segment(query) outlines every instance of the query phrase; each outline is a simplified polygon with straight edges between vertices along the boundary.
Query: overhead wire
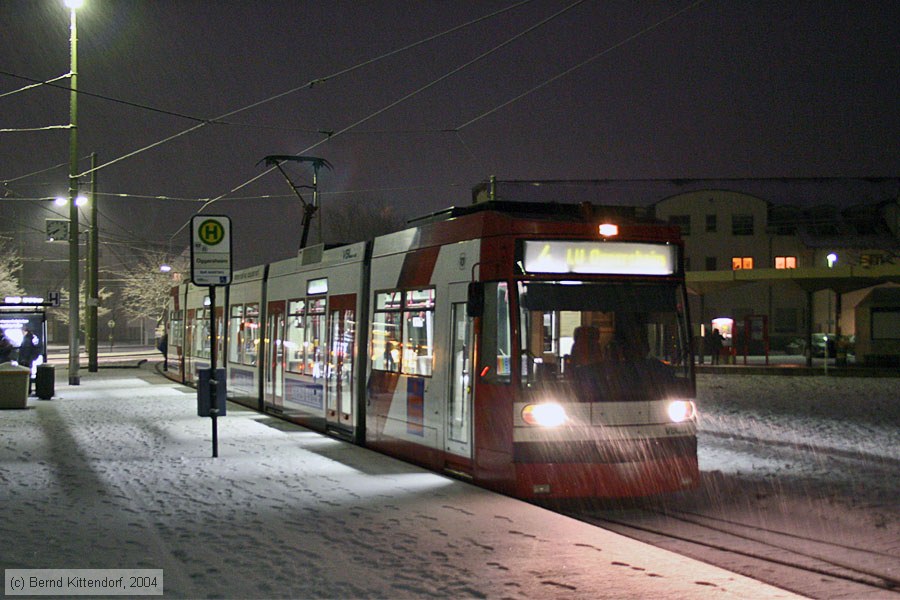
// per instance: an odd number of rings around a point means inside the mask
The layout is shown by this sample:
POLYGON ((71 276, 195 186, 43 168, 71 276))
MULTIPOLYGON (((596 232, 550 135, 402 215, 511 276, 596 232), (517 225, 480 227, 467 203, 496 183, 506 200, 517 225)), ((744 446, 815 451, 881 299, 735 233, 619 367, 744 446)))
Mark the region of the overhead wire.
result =
POLYGON ((64 125, 53 125, 37 127, 23 128, 0 128, 0 133, 23 132, 48 131, 52 130, 63 129, 70 129, 73 127, 68 124, 64 125))
MULTIPOLYGON (((58 77, 43 81, 22 77, 19 78, 30 80, 34 83, 25 87, 0 94, 0 98, 16 94, 27 90, 45 85, 50 85, 54 82, 71 76, 71 71, 58 77)), ((13 77, 17 77, 17 76, 0 71, 0 73, 12 76, 13 77)))
MULTIPOLYGON (((77 89, 76 94, 91 97, 149 111, 191 120, 207 123, 207 119, 156 107, 125 100, 101 94, 91 92, 81 89, 77 89)), ((56 79, 42 82, 29 77, 0 70, 0 75, 4 75, 15 78, 36 82, 34 85, 21 89, 26 89, 43 85, 71 92, 71 87, 59 85, 51 82, 67 77, 71 77, 71 72, 65 75, 56 79)), ((72 125, 56 126, 61 127, 68 128, 72 125)))
MULTIPOLYGON (((68 160, 67 162, 59 163, 50 167, 45 168, 10 179, 0 180, 0 183, 4 184, 13 183, 17 181, 60 168, 65 167, 69 165, 68 160)), ((79 160, 90 158, 90 155, 83 157, 79 160)))
MULTIPOLYGON (((481 16, 422 39, 337 71, 331 74, 313 79, 303 84, 211 119, 207 119, 127 101, 78 89, 78 93, 143 109, 197 121, 196 125, 106 162, 76 175, 80 178, 179 138, 210 124, 225 124, 241 126, 252 126, 247 124, 223 121, 228 117, 238 114, 304 89, 308 89, 406 51, 521 7, 535 0, 523 0, 509 6, 481 16)), ((66 90, 71 89, 51 83, 71 75, 71 72, 52 80, 42 81, 0 70, 0 74, 35 82, 34 86, 47 85, 66 90)), ((58 165, 17 178, 5 181, 10 182, 58 167, 58 165)), ((323 131, 315 131, 330 138, 334 132, 323 131)), ((340 133, 346 133, 350 128, 346 128, 340 133)))
POLYGON ((489 14, 482 16, 423 39, 393 50, 343 69, 329 75, 311 80, 306 83, 234 110, 229 111, 211 119, 206 119, 194 126, 92 168, 76 176, 83 177, 95 171, 100 170, 193 132, 211 123, 217 123, 229 117, 263 105, 304 89, 309 89, 317 85, 383 60, 480 22, 494 17, 534 1, 535 0, 522 0, 522 1, 489 14))
POLYGON ((645 28, 629 36, 583 61, 561 72, 524 92, 457 126, 453 130, 458 132, 472 124, 490 115, 559 80, 640 37, 641 37, 705 2, 707 0, 697 0, 690 4, 645 28))
MULTIPOLYGON (((543 26, 581 4, 587 0, 577 0, 535 24, 460 65, 441 76, 390 103, 334 133, 325 140, 320 141, 293 155, 299 156, 329 141, 387 111, 417 95, 427 90, 498 51, 524 36, 543 26)), ((275 170, 278 166, 273 166, 217 197, 210 200, 198 209, 198 214, 214 203, 262 178, 275 170)), ((173 234, 173 238, 188 226, 189 220, 173 234)))
MULTIPOLYGON (((475 154, 458 134, 461 130, 572 73, 625 45, 649 33, 686 12, 704 3, 706 0, 697 0, 691 3, 577 64, 548 79, 526 91, 502 103, 456 127, 441 131, 455 132, 460 142, 473 160, 477 161, 475 154)), ((582 3, 582 0, 565 7, 517 35, 494 47, 427 84, 331 135, 327 139, 316 143, 297 153, 297 155, 303 154, 375 117, 448 78, 504 47, 521 37, 540 27, 582 3)), ((210 205, 254 182, 273 171, 276 167, 272 167, 229 191, 205 203, 197 212, 201 212, 210 205)), ((187 226, 186 222, 173 236, 181 232, 187 226)))
MULTIPOLYGON (((327 76, 314 79, 304 84, 211 119, 206 119, 95 94, 84 92, 89 95, 144 109, 198 121, 197 125, 102 164, 79 175, 84 176, 185 135, 209 124, 223 124, 248 127, 256 127, 252 124, 225 121, 226 118, 351 72, 384 59, 519 7, 533 0, 525 0, 510 6, 346 68, 327 76)), ((703 3, 706 0, 698 0, 555 76, 453 128, 432 130, 408 131, 406 133, 454 133, 473 160, 477 158, 458 133, 470 125, 541 89, 659 27, 683 13, 703 3)), ((504 47, 585 1, 579 0, 449 72, 344 128, 336 132, 305 129, 301 131, 325 135, 327 137, 296 154, 307 152, 339 135, 347 134, 360 125, 432 87, 504 47)), ((275 167, 271 168, 217 197, 209 199, 174 198, 165 196, 141 196, 125 194, 119 196, 179 200, 203 203, 197 213, 271 172, 275 167)), ((38 82, 23 89, 44 85, 69 89, 51 83, 70 74, 51 80, 38 82)), ((54 166, 14 179, 4 181, 10 182, 58 167, 54 166)), ((249 197, 254 198, 283 197, 267 195, 249 197)), ((0 71, 0 73, 22 78, 27 78, 0 71)), ((364 132, 353 133, 385 133, 376 131, 364 132)), ((173 236, 185 228, 187 222, 173 236)))

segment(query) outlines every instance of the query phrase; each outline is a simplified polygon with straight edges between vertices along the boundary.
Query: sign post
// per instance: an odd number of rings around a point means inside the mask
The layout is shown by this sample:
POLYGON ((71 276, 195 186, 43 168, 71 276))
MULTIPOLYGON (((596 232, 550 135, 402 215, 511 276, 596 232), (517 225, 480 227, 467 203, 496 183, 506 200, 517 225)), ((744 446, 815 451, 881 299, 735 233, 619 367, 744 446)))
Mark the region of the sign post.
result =
POLYGON ((226 216, 196 215, 191 220, 191 280, 196 286, 209 286, 210 308, 210 368, 199 372, 198 387, 198 416, 209 416, 212 420, 212 458, 218 457, 217 417, 226 415, 226 385, 224 369, 217 369, 217 341, 215 287, 230 284, 232 277, 232 243, 230 218, 226 216))

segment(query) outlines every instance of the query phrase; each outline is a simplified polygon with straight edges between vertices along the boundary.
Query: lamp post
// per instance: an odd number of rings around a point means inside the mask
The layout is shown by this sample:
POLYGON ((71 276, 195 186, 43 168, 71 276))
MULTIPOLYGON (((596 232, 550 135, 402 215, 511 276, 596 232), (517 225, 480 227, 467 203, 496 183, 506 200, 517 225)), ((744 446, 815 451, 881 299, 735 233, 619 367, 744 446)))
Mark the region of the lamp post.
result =
POLYGON ((69 346, 68 379, 69 385, 79 385, 79 287, 78 208, 76 204, 78 189, 77 108, 77 41, 76 10, 82 5, 82 0, 65 0, 65 4, 70 10, 70 125, 69 148, 69 216, 70 220, 69 235, 69 346))
MULTIPOLYGON (((824 341, 825 343, 823 358, 824 356, 824 369, 826 376, 828 373, 829 343, 829 336, 831 332, 832 318, 832 289, 826 290, 827 294, 826 329, 824 341)), ((838 259, 838 255, 832 252, 827 255, 826 259, 828 268, 833 268, 838 259)))

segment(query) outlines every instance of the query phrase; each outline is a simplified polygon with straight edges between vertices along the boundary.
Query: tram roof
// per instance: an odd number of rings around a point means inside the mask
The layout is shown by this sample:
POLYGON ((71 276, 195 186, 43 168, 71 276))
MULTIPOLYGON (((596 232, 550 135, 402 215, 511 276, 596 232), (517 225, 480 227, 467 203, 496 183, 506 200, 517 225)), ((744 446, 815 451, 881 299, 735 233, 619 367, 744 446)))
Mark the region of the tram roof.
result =
POLYGON ((651 208, 638 206, 600 205, 587 202, 578 204, 551 202, 528 202, 504 200, 481 201, 467 206, 454 206, 435 212, 410 219, 408 223, 415 226, 452 219, 487 211, 502 213, 511 217, 520 218, 581 222, 605 218, 614 218, 634 223, 659 224, 665 223, 655 217, 651 208))

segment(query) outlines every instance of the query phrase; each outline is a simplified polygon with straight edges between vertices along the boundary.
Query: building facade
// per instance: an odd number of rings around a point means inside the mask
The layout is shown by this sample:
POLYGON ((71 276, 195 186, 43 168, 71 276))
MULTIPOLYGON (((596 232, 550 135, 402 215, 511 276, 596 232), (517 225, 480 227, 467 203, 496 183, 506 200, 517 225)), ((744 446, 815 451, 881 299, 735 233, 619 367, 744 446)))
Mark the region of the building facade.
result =
MULTIPOLYGON (((864 267, 895 263, 900 253, 898 226, 900 207, 897 200, 841 209, 831 206, 803 208, 773 204, 763 199, 741 192, 725 190, 701 190, 674 195, 655 203, 656 216, 680 227, 686 246, 686 268, 688 272, 773 269, 806 269, 836 267, 864 267)), ((853 336, 856 332, 855 308, 872 288, 849 291, 838 286, 812 292, 811 303, 808 291, 791 280, 772 279, 712 290, 693 295, 692 319, 702 326, 697 333, 702 335, 711 327, 714 319, 730 317, 738 328, 751 316, 765 317, 771 350, 792 350, 791 345, 806 337, 807 331, 853 336)))

